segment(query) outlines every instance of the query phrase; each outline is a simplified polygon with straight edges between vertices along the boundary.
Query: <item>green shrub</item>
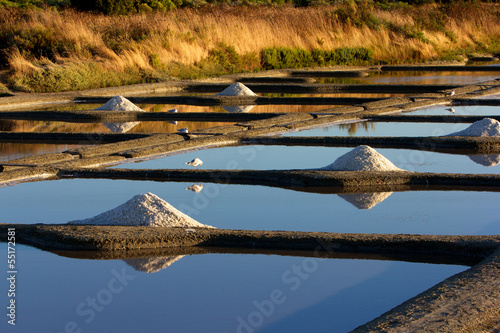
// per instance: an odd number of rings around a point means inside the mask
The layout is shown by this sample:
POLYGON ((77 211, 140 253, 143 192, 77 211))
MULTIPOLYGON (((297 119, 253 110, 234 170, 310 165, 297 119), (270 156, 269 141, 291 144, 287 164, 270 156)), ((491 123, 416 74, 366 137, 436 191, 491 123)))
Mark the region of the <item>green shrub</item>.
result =
POLYGON ((71 4, 75 7, 80 10, 89 11, 98 11, 102 12, 106 14, 128 14, 136 11, 135 4, 135 0, 71 0, 71 4))
POLYGON ((295 68, 330 65, 341 65, 365 63, 372 59, 372 51, 365 48, 341 48, 334 50, 325 50, 315 49, 311 51, 300 49, 286 48, 283 47, 279 48, 267 48, 261 51, 261 65, 263 69, 274 69, 295 68))

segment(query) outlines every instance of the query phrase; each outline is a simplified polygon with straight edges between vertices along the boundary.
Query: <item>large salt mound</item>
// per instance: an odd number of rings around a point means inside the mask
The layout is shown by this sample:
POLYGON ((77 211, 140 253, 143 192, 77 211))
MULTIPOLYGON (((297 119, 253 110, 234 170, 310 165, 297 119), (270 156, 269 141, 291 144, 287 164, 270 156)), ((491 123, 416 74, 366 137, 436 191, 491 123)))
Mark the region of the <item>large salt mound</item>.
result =
POLYGON ((461 131, 450 134, 447 136, 458 136, 487 137, 485 136, 491 137, 500 136, 500 122, 494 119, 489 118, 485 118, 481 120, 476 122, 475 122, 465 129, 461 131))
POLYGON ((115 96, 102 106, 94 109, 95 110, 116 111, 140 111, 144 112, 145 111, 138 107, 127 99, 122 96, 115 96))
POLYGON ((366 145, 362 145, 355 148, 351 151, 339 157, 331 164, 321 169, 323 170, 338 171, 403 171, 402 169, 398 168, 391 162, 372 148, 366 145))
POLYGON ((179 211, 168 203, 152 193, 147 193, 134 196, 133 198, 121 205, 111 210, 91 218, 67 222, 71 224, 116 225, 125 226, 139 226, 162 227, 197 227, 214 228, 211 226, 201 224, 185 214, 179 211))
POLYGON ((225 96, 257 96, 257 94, 256 94, 243 84, 238 82, 231 85, 227 88, 221 92, 216 95, 225 96))

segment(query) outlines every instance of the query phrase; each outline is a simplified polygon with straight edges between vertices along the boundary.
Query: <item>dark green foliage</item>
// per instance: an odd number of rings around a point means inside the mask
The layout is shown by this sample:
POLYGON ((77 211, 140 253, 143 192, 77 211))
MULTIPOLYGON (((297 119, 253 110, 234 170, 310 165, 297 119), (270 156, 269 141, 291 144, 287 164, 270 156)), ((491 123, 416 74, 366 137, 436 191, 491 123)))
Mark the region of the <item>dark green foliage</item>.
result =
POLYGON ((295 68, 318 66, 335 65, 360 64, 372 60, 372 51, 365 48, 341 48, 334 50, 324 50, 316 49, 311 52, 303 49, 281 48, 267 48, 262 51, 261 56, 261 65, 263 69, 272 69, 295 68))
MULTIPOLYGON (((24 56, 27 58, 34 58, 39 59, 44 57, 54 61, 56 55, 66 55, 74 49, 74 45, 70 43, 66 43, 58 39, 54 32, 47 28, 39 26, 30 29, 16 30, 8 32, 0 32, 0 44, 3 50, 8 50, 12 51, 16 49, 24 56)), ((3 67, 7 65, 7 54, 11 52, 5 52, 0 53, 0 67, 3 67)))
POLYGON ((108 14, 127 14, 131 13, 135 11, 135 0, 71 0, 71 4, 75 7, 80 10, 93 11, 99 11, 108 14))
POLYGON ((62 8, 66 7, 70 5, 70 0, 0 0, 0 7, 11 8, 37 7, 44 8, 50 7, 57 8, 62 8))

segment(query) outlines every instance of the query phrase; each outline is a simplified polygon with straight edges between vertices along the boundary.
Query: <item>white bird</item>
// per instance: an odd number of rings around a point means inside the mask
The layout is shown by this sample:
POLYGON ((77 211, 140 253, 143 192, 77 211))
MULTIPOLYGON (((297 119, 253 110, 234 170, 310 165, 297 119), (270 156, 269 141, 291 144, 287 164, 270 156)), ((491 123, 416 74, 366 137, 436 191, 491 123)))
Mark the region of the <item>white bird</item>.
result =
POLYGON ((170 124, 176 125, 179 123, 176 121, 169 121, 170 124))
POLYGON ((452 113, 456 113, 455 112, 454 108, 450 107, 451 108, 447 108, 446 111, 448 111, 452 113))
POLYGON ((447 91, 446 96, 451 96, 455 95, 455 90, 452 90, 448 92, 447 91))
POLYGON ((197 158, 193 159, 192 161, 184 163, 187 165, 190 165, 194 167, 196 168, 194 169, 198 169, 198 165, 199 166, 203 165, 203 161, 201 159, 197 158))
POLYGON ((182 129, 177 129, 177 133, 178 132, 181 134, 187 134, 188 132, 188 128, 180 128, 182 129))
POLYGON ((167 111, 170 113, 176 113, 179 111, 175 108, 167 111))
POLYGON ((201 184, 197 185, 199 184, 194 184, 194 185, 187 187, 186 190, 190 190, 196 193, 198 193, 203 189, 203 185, 201 184))

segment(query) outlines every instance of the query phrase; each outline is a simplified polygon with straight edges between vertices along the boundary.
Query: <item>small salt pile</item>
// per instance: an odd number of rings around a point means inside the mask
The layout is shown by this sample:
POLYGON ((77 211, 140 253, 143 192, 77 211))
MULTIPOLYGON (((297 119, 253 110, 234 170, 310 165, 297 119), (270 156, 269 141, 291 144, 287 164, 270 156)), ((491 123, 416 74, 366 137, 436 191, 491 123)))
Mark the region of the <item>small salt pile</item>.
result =
POLYGON ((336 159, 332 164, 331 164, 319 170, 342 171, 405 171, 397 167, 386 158, 370 147, 365 145, 361 145, 336 159))
POLYGON ((446 136, 460 136, 483 137, 493 137, 500 136, 500 122, 494 119, 488 118, 484 118, 483 120, 477 121, 472 124, 467 128, 461 131, 450 134, 446 136))
POLYGON ((201 224, 185 214, 179 211, 168 203, 152 193, 147 193, 134 196, 133 198, 121 205, 111 210, 88 219, 67 222, 70 224, 81 224, 104 225, 137 226, 162 227, 193 227, 214 228, 211 226, 201 224))
POLYGON ((257 96, 257 94, 256 94, 243 84, 238 82, 231 85, 227 88, 221 92, 215 95, 224 96, 257 96))
POLYGON ((115 96, 102 106, 95 109, 94 110, 116 111, 140 111, 144 112, 145 111, 138 107, 127 99, 122 96, 115 96))
POLYGON ((359 209, 371 209, 379 203, 383 201, 390 196, 394 192, 379 192, 377 193, 368 193, 346 194, 339 194, 339 196, 359 209))

